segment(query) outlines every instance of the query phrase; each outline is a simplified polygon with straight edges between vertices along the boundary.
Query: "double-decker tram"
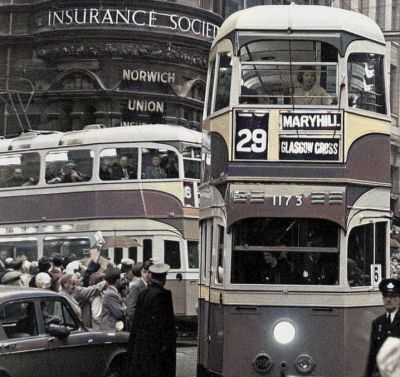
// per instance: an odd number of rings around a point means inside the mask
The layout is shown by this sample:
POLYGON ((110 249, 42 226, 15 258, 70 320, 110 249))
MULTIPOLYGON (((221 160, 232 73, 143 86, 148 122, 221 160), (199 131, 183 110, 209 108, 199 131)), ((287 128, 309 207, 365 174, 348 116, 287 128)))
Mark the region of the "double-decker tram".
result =
POLYGON ((390 197, 390 125, 385 41, 380 29, 372 20, 360 14, 330 7, 289 5, 253 7, 233 14, 223 24, 210 52, 207 96, 203 129, 208 138, 203 149, 203 172, 200 190, 200 216, 201 232, 198 376, 249 377, 253 376, 290 377, 306 376, 331 377, 361 377, 366 367, 371 322, 381 311, 381 297, 377 286, 380 280, 388 276, 390 197))
POLYGON ((130 127, 102 128, 92 125, 83 130, 64 133, 52 132, 27 132, 16 138, 0 140, 0 256, 4 258, 24 255, 31 261, 57 252, 65 257, 74 253, 78 259, 86 258, 90 245, 90 236, 101 230, 106 242, 102 255, 118 265, 124 256, 140 262, 153 258, 171 265, 167 284, 173 293, 175 311, 178 316, 195 318, 198 293, 198 201, 197 186, 200 175, 202 133, 182 127, 161 124, 130 127))

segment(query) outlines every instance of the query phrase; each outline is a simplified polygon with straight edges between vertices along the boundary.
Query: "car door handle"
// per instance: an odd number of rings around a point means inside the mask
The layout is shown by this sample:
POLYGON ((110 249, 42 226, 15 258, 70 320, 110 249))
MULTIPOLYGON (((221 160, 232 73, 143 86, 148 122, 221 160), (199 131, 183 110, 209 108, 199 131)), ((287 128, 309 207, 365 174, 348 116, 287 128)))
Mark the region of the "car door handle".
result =
POLYGON ((6 349, 14 349, 16 346, 16 344, 12 343, 8 343, 10 344, 5 344, 4 347, 6 349))

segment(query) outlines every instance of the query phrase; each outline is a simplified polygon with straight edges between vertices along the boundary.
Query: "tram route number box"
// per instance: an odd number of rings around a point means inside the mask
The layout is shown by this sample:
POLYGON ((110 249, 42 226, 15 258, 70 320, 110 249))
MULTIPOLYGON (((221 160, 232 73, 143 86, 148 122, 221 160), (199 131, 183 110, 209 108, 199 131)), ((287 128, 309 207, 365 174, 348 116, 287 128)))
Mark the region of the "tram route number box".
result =
POLYGON ((269 113, 261 112, 236 112, 234 136, 234 160, 267 160, 268 156, 268 137, 269 117, 269 113))

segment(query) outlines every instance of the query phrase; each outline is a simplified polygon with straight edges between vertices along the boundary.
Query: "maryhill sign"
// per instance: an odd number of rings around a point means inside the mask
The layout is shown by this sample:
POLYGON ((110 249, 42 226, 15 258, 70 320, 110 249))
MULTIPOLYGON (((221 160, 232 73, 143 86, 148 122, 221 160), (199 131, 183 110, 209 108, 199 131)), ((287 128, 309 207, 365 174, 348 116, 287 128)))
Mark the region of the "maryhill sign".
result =
POLYGON ((211 22, 197 18, 193 18, 183 15, 175 14, 139 9, 109 9, 87 8, 72 8, 72 9, 50 10, 47 15, 47 19, 41 16, 38 27, 45 27, 56 28, 64 26, 80 26, 84 25, 89 26, 125 26, 164 30, 168 32, 175 32, 200 37, 212 41, 215 37, 219 27, 211 22))

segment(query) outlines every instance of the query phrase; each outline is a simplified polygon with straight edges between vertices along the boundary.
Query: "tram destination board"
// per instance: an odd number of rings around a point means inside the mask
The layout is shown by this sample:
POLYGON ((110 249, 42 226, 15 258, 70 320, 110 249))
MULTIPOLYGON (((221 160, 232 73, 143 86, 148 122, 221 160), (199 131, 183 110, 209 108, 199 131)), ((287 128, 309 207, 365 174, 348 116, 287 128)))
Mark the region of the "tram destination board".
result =
POLYGON ((340 140, 331 137, 317 138, 308 138, 286 137, 280 137, 279 144, 279 156, 280 160, 314 160, 337 161, 339 160, 340 140))
POLYGON ((268 156, 268 137, 269 113, 263 112, 253 112, 249 113, 245 112, 236 112, 235 132, 234 143, 234 158, 237 160, 267 160, 268 156))

